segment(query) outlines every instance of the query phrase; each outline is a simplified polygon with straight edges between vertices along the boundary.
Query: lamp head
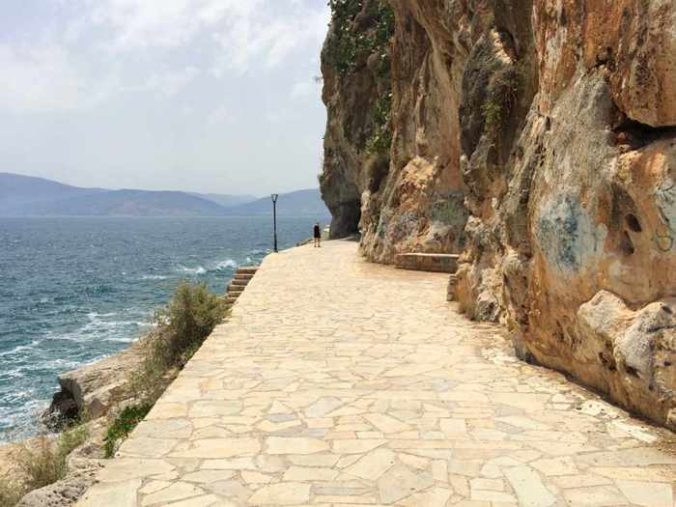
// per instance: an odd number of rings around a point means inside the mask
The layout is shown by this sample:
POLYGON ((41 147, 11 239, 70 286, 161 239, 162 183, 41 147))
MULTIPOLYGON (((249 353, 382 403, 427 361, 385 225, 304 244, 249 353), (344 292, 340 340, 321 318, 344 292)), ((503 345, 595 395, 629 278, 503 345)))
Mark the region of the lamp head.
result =
POLYGON ((273 203, 277 202, 279 195, 277 194, 271 194, 271 198, 273 203))

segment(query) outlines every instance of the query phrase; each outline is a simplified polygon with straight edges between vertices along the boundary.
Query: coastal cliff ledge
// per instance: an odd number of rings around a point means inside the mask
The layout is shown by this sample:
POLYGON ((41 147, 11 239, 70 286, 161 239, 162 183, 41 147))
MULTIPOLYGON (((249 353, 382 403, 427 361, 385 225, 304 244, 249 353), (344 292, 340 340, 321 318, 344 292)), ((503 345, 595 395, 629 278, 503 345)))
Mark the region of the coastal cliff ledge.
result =
POLYGON ((333 236, 362 231, 361 253, 374 262, 392 263, 397 254, 413 252, 460 254, 455 290, 462 309, 471 319, 501 322, 508 328, 520 357, 565 372, 612 398, 616 403, 676 430, 676 4, 671 0, 596 2, 577 0, 436 0, 335 0, 331 2, 333 19, 323 52, 324 98, 328 113, 321 189, 333 217, 333 236))

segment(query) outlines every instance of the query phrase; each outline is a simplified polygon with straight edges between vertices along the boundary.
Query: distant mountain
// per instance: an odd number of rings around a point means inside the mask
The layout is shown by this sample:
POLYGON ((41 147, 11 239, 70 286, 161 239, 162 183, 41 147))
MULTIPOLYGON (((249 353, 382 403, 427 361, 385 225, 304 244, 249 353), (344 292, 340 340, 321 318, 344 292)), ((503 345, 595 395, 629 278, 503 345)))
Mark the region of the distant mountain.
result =
POLYGON ((24 214, 23 211, 58 199, 68 199, 86 195, 91 195, 104 191, 101 189, 76 187, 41 178, 5 173, 0 173, 0 215, 7 215, 24 214))
MULTIPOLYGON (((277 211, 279 216, 307 216, 316 217, 317 219, 330 217, 330 213, 321 197, 319 189, 305 189, 284 194, 280 194, 277 203, 277 211)), ((268 214, 272 214, 272 204, 270 196, 255 201, 226 209, 226 214, 231 215, 248 216, 253 215, 268 214)))
POLYGON ((164 191, 117 190, 107 191, 43 203, 34 207, 33 214, 51 216, 220 216, 224 214, 225 208, 211 201, 182 192, 164 191))
POLYGON ((250 195, 241 195, 219 194, 207 193, 209 194, 191 193, 191 195, 209 200, 225 207, 231 207, 247 203, 252 202, 258 199, 256 196, 250 195))
MULTIPOLYGON (((207 198, 183 192, 131 190, 110 190, 95 188, 84 188, 67 185, 41 178, 5 173, 0 173, 0 216, 222 216, 225 212, 225 207, 207 198)), ((238 196, 232 196, 236 203, 238 196)))
MULTIPOLYGON (((271 213, 271 203, 269 198, 258 199, 247 195, 201 194, 176 191, 114 190, 76 187, 41 178, 5 173, 0 173, 0 216, 226 216, 241 216, 271 213)), ((321 200, 318 189, 293 192, 280 195, 278 203, 279 215, 311 215, 320 218, 328 217, 328 211, 321 200)))

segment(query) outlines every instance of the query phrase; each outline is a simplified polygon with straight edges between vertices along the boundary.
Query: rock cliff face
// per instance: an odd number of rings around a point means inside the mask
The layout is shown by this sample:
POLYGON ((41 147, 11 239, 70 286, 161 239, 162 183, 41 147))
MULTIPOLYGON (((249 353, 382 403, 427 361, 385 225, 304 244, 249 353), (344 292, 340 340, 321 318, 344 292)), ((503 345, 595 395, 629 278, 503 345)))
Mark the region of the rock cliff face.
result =
MULTIPOLYGON (((522 357, 567 372, 629 408, 676 429, 676 71, 676 7, 672 0, 627 0, 589 2, 575 0, 387 0, 394 13, 392 37, 378 50, 389 55, 390 70, 373 77, 370 55, 341 75, 327 55, 335 46, 335 22, 324 51, 325 98, 329 113, 322 191, 334 217, 334 234, 341 235, 362 228, 362 252, 372 260, 389 263, 397 252, 415 251, 462 253, 456 292, 462 309, 472 318, 505 322, 522 357), (393 93, 387 118, 392 132, 391 144, 377 164, 358 139, 371 133, 375 116, 367 105, 376 103, 388 87, 393 93)), ((360 24, 356 16, 341 26, 354 38, 369 32, 369 25, 360 24)), ((367 0, 343 0, 337 3, 366 9, 367 0)))

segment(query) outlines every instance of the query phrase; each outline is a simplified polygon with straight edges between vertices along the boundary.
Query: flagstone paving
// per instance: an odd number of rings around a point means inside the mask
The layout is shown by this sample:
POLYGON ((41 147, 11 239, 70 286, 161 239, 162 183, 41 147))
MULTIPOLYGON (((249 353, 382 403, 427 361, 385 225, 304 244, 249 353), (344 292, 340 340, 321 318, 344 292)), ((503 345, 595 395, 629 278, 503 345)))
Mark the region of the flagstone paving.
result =
POLYGON ((676 457, 663 440, 674 434, 644 424, 565 379, 562 375, 516 361, 498 327, 470 322, 445 302, 447 275, 403 271, 367 263, 359 258, 355 242, 330 242, 320 249, 305 246, 268 257, 234 308, 230 320, 219 326, 98 478, 98 482, 79 504, 83 506, 174 506, 329 505, 468 506, 632 505, 673 507, 676 457))

